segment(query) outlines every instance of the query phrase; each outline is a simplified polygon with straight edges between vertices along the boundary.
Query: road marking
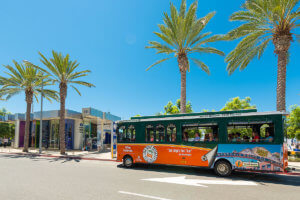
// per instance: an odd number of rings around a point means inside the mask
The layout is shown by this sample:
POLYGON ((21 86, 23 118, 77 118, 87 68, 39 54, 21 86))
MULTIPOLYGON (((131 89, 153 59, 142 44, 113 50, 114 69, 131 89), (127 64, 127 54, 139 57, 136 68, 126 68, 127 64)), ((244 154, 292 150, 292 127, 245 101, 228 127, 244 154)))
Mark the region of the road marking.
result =
POLYGON ((143 179, 141 180, 158 182, 169 183, 178 184, 195 186, 208 187, 207 184, 226 185, 232 185, 245 186, 245 185, 249 186, 253 186, 258 185, 254 182, 250 181, 241 181, 223 180, 209 180, 191 179, 186 179, 185 176, 182 176, 178 177, 173 177, 159 178, 155 178, 143 179))
POLYGON ((160 200, 170 200, 172 199, 168 199, 154 196, 146 195, 135 193, 128 192, 124 191, 119 191, 119 193, 131 195, 143 197, 148 198, 160 200))

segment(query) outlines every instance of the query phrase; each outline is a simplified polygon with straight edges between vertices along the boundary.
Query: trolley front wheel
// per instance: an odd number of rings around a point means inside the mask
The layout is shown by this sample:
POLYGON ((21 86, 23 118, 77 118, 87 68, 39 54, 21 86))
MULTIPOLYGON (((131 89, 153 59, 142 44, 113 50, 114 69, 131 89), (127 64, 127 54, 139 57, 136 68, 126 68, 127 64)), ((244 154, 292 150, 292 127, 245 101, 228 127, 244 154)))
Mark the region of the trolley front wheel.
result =
POLYGON ((133 167, 133 160, 131 156, 128 155, 124 157, 123 160, 123 164, 126 168, 130 168, 133 167))

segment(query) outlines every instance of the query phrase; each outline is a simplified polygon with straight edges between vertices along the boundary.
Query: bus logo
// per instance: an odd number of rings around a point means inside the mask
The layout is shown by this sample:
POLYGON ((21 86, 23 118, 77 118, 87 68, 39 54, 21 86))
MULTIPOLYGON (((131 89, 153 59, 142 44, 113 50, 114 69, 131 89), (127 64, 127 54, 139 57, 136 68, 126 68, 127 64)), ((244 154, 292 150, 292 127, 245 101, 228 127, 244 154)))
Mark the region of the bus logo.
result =
POLYGON ((157 158, 157 151, 155 147, 153 146, 146 146, 143 151, 143 157, 146 162, 150 163, 154 162, 157 158))
POLYGON ((243 162, 241 160, 237 160, 235 164, 236 164, 237 167, 242 167, 243 166, 243 162))

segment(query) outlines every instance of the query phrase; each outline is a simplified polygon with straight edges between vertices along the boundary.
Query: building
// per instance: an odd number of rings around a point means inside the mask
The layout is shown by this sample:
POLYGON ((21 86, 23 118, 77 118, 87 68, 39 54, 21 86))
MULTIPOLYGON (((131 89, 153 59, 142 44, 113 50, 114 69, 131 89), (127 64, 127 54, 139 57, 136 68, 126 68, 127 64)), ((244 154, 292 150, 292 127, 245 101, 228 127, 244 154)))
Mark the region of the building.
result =
MULTIPOLYGON (((100 144, 101 136, 103 136, 104 144, 110 145, 111 129, 113 122, 121 119, 121 118, 110 113, 101 111, 93 108, 83 108, 81 112, 65 109, 65 139, 66 149, 87 150, 96 150, 98 145, 100 144)), ((49 149, 59 149, 59 122, 60 110, 52 110, 50 111, 43 111, 42 115, 42 147, 49 149)), ((31 116, 29 140, 29 147, 33 147, 38 148, 39 146, 40 124, 41 112, 34 112, 31 116)), ((25 123, 25 114, 18 113, 14 115, 15 127, 15 138, 14 147, 24 147, 25 123)))

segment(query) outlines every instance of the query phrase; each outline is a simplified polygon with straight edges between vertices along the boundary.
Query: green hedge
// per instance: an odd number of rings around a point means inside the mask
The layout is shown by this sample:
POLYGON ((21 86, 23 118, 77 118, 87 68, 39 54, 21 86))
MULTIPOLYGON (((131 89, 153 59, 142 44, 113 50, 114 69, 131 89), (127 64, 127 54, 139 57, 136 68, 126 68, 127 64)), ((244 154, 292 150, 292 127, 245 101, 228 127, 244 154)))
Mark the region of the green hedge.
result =
POLYGON ((14 138, 15 132, 15 125, 11 123, 1 122, 0 123, 0 138, 14 138))

